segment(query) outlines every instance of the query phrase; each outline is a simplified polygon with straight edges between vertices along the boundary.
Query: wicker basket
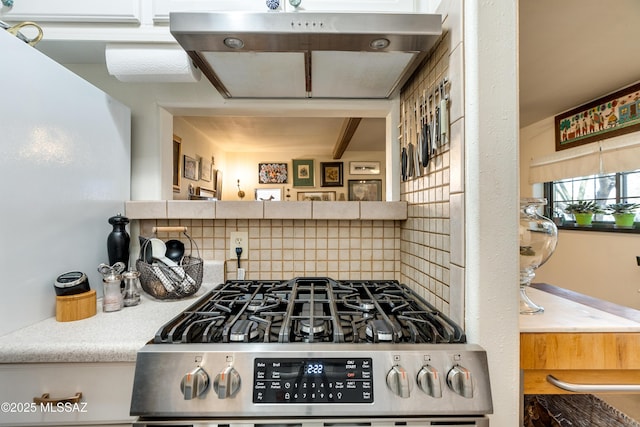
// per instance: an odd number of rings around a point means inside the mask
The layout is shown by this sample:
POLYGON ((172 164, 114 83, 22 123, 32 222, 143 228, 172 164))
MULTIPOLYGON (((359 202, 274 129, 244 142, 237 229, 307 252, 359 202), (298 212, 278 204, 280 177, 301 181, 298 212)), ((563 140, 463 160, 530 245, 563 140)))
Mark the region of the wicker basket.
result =
MULTIPOLYGON (((190 243, 189 255, 185 255, 177 266, 169 266, 161 262, 155 262, 149 263, 145 261, 144 256, 148 240, 143 243, 140 252, 140 256, 136 263, 136 267, 140 274, 139 278, 142 289, 154 298, 162 300, 179 299, 193 295, 198 291, 202 284, 203 272, 203 261, 199 256, 199 251, 196 244, 186 231, 186 227, 177 227, 186 237, 190 243), (193 249, 194 245, 198 256, 193 256, 193 249)), ((154 237, 157 231, 176 231, 176 227, 154 227, 154 237)))

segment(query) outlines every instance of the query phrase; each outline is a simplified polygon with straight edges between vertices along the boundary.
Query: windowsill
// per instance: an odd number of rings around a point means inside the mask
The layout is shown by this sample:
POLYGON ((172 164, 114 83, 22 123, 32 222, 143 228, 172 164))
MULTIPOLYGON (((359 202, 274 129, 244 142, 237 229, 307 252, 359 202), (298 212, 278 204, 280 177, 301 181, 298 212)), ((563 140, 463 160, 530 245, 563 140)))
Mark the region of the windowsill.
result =
POLYGON ((635 223, 633 227, 618 227, 614 224, 609 222, 598 222, 594 221, 591 226, 578 226, 573 222, 569 222, 564 224, 557 227, 560 230, 576 230, 581 231, 600 232, 619 233, 623 233, 640 234, 640 230, 639 223, 635 223))

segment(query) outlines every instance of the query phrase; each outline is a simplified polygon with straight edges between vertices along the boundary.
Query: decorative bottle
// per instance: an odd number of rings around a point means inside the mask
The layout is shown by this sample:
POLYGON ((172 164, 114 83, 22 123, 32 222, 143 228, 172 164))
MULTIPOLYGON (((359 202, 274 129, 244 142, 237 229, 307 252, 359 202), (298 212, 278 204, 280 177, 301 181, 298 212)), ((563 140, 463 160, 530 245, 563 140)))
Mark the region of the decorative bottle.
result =
POLYGON ((547 204, 547 200, 543 198, 525 198, 520 200, 520 222, 519 229, 520 251, 520 314, 536 314, 544 312, 544 308, 534 303, 526 294, 526 290, 535 276, 535 270, 545 263, 553 253, 556 247, 558 238, 557 228, 554 222, 538 213, 538 209, 547 204))
POLYGON ((108 221, 113 227, 107 238, 107 245, 109 264, 113 265, 118 262, 122 262, 125 266, 125 271, 128 267, 129 255, 130 237, 125 228, 129 222, 129 218, 122 216, 119 212, 116 216, 110 217, 108 221))

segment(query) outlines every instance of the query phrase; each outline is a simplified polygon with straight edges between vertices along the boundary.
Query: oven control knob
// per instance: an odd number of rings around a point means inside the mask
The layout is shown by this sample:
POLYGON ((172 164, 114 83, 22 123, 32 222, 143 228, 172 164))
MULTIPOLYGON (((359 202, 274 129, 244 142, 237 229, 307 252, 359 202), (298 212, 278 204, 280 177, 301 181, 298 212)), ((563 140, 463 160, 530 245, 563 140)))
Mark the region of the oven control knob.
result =
POLYGON ((410 394, 410 389, 409 376, 404 368, 398 365, 396 365, 388 372, 386 381, 388 386, 392 391, 395 394, 403 398, 408 398, 410 394))
POLYGON ((206 390, 209 384, 209 375, 201 368, 199 367, 194 370, 186 374, 182 379, 180 387, 185 400, 190 400, 199 396, 206 390))
POLYGON ((215 377, 213 387, 217 394, 220 399, 224 399, 228 397, 232 397, 240 388, 241 379, 239 374, 232 366, 228 366, 215 377))
POLYGON ((442 391, 441 386, 440 377, 437 370, 430 365, 427 365, 422 367, 418 374, 417 379, 418 387, 427 394, 435 398, 442 398, 442 391))
POLYGON ((473 398, 473 383, 471 371, 459 365, 456 365, 448 372, 447 379, 448 386, 456 393, 466 398, 473 398))

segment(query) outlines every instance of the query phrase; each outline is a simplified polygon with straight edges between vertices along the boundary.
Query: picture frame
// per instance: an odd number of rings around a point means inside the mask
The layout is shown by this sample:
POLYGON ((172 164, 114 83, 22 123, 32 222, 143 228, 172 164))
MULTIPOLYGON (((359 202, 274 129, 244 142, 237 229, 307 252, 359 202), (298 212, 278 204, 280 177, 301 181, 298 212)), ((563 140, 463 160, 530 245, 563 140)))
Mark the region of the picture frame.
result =
POLYGON ((214 188, 216 189, 216 197, 218 200, 222 200, 222 195, 223 195, 222 191, 223 175, 222 171, 220 169, 216 169, 218 170, 215 170, 215 184, 214 188))
POLYGON ((288 181, 288 163, 258 163, 258 180, 259 184, 286 184, 288 181))
POLYGON ((173 135, 173 148, 172 167, 173 171, 172 182, 173 193, 179 193, 181 188, 181 170, 182 148, 182 141, 180 137, 176 135, 173 135))
POLYGON ((298 191, 297 194, 297 201, 336 201, 336 191, 298 191))
POLYGON ((354 161, 349 163, 350 168, 349 173, 352 175, 379 175, 381 170, 380 169, 380 161, 354 161))
POLYGON ((255 188, 255 201, 280 201, 282 198, 282 188, 255 188))
POLYGON ((372 179, 370 180, 348 180, 348 201, 382 201, 382 180, 378 179, 372 179))
POLYGON ((189 156, 184 155, 183 168, 183 174, 184 178, 191 180, 197 180, 198 174, 198 165, 197 160, 189 156))
POLYGON ((211 182, 212 180, 212 161, 208 159, 203 158, 201 159, 200 168, 200 179, 204 181, 211 182))
POLYGON ((343 162, 321 162, 321 187, 343 187, 343 162))
POLYGON ((314 160, 310 160, 294 159, 292 161, 293 187, 315 187, 314 170, 314 160))
POLYGON ((561 114, 555 116, 555 139, 556 151, 574 147, 640 130, 640 82, 611 94, 610 94, 561 114))

